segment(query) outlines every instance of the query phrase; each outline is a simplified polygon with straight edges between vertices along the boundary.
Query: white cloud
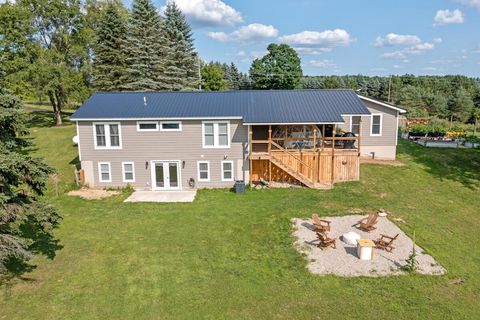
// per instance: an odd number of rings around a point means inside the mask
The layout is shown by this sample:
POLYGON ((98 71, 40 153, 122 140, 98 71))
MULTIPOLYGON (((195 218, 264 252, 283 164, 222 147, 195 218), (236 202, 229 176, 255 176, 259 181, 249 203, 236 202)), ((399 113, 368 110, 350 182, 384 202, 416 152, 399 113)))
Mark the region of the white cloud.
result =
POLYGON ((396 51, 392 52, 388 52, 381 55, 381 57, 389 58, 404 59, 406 58, 406 53, 405 55, 404 51, 396 51))
POLYGON ((298 54, 305 55, 316 55, 332 51, 332 48, 319 48, 301 47, 294 47, 298 54))
POLYGON ((278 30, 271 25, 266 25, 255 23, 242 27, 230 33, 220 32, 208 32, 207 35, 211 38, 218 41, 223 42, 232 41, 249 42, 253 42, 275 37, 278 35, 278 30))
POLYGON ((410 45, 417 44, 421 42, 421 40, 418 36, 414 35, 402 35, 393 33, 389 33, 383 37, 377 37, 374 44, 375 47, 393 46, 402 45, 410 45))
POLYGON ((340 29, 336 29, 334 30, 327 30, 319 32, 315 31, 305 31, 298 33, 289 35, 285 35, 278 38, 278 42, 284 43, 295 46, 304 47, 308 47, 329 48, 339 46, 347 46, 352 40, 349 34, 346 30, 340 29))
POLYGON ((461 0, 458 2, 460 2, 466 5, 477 8, 479 11, 480 9, 480 0, 461 0))
POLYGON ((434 67, 424 67, 423 70, 426 71, 435 71, 438 69, 434 67))
POLYGON ((442 65, 445 64, 449 64, 453 63, 453 60, 449 59, 441 59, 439 60, 433 60, 429 62, 432 64, 438 64, 442 65))
MULTIPOLYGON (((174 1, 180 9, 182 11, 192 24, 199 26, 232 26, 242 22, 243 22, 242 14, 221 0, 167 0, 167 4, 174 1)), ((163 6, 162 11, 165 10, 163 6)))
POLYGON ((312 60, 308 61, 308 65, 319 68, 333 68, 337 67, 337 65, 329 60, 325 59, 323 60, 312 60))
POLYGON ((403 67, 399 65, 393 65, 393 68, 398 69, 403 67))
POLYGON ((437 43, 438 44, 443 42, 443 39, 439 37, 432 39, 433 44, 434 43, 437 43))
POLYGON ((7 2, 12 3, 12 4, 16 2, 16 0, 0 0, 0 4, 7 3, 7 2))
POLYGON ((464 22, 464 16, 462 12, 458 9, 451 11, 447 9, 445 10, 438 10, 434 18, 435 24, 434 22, 433 26, 438 26, 450 24, 460 24, 464 22))
POLYGON ((418 55, 430 50, 432 50, 436 47, 434 43, 426 42, 422 42, 424 43, 419 43, 415 45, 404 48, 403 49, 391 52, 387 52, 382 54, 381 57, 388 58, 392 58, 396 59, 403 60, 403 62, 408 62, 408 56, 413 55, 418 55))

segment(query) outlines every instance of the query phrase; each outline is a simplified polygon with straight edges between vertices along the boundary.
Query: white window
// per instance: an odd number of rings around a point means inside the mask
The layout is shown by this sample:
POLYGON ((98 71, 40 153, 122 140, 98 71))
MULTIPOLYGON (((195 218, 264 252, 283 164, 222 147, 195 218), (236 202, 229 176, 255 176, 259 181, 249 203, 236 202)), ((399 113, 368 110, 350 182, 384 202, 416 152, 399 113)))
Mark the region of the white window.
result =
POLYGON ((161 122, 160 125, 161 131, 181 131, 182 129, 182 127, 181 122, 177 121, 169 121, 167 122, 161 122))
POLYGON ((93 123, 95 149, 121 149, 121 132, 120 123, 93 123))
POLYGON ((222 121, 212 122, 208 122, 203 122, 203 128, 202 126, 203 136, 203 148, 230 148, 230 123, 227 121, 222 121))
POLYGON ((371 117, 371 126, 370 135, 373 136, 381 136, 382 134, 382 127, 383 115, 381 114, 372 114, 371 117))
POLYGON ((360 125, 361 117, 359 116, 351 116, 350 127, 350 132, 355 133, 353 134, 359 135, 360 133, 360 125))
POLYGON ((122 166, 123 182, 135 182, 134 163, 135 162, 122 162, 122 166))
POLYGON ((158 131, 158 122, 154 121, 144 121, 140 122, 137 122, 137 131, 158 131))
POLYGON ((198 166, 198 181, 203 182, 209 182, 210 180, 210 173, 209 162, 207 161, 199 161, 197 162, 198 166))
POLYGON ((222 181, 232 181, 234 180, 233 161, 222 161, 221 165, 222 167, 222 181))
POLYGON ((98 165, 99 177, 99 181, 102 182, 111 182, 111 164, 108 162, 99 162, 98 165))

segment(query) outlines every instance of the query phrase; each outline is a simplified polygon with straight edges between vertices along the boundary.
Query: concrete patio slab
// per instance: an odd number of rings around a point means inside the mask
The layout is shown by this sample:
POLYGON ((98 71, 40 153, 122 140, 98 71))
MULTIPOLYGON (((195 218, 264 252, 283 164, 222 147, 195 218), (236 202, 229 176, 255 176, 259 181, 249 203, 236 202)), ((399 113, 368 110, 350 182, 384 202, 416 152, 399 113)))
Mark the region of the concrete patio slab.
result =
POLYGON ((193 202, 196 195, 196 190, 192 191, 136 191, 130 196, 123 202, 193 202))

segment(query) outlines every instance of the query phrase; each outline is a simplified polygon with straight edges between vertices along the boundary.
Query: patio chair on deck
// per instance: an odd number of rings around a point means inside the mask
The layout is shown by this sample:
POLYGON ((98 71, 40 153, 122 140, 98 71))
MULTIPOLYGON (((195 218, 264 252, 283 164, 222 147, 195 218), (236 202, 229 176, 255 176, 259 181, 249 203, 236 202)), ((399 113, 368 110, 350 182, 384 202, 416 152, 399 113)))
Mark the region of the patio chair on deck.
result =
POLYGON ((318 215, 314 213, 313 215, 312 213, 312 218, 315 228, 315 232, 319 232, 322 233, 330 231, 330 221, 326 220, 319 219, 318 215))
POLYGON ((367 217, 359 221, 356 225, 357 225, 359 229, 369 232, 370 232, 376 229, 375 225, 377 222, 378 217, 378 213, 376 212, 371 212, 367 217))
POLYGON ((336 249, 336 241, 334 238, 330 238, 324 233, 317 232, 316 234, 319 241, 318 247, 322 250, 325 250, 331 247, 334 249, 336 249))
POLYGON ((399 235, 398 233, 396 236, 392 237, 381 234, 381 237, 375 241, 376 248, 381 249, 391 253, 394 248, 392 245, 394 241, 395 240, 396 240, 399 235))

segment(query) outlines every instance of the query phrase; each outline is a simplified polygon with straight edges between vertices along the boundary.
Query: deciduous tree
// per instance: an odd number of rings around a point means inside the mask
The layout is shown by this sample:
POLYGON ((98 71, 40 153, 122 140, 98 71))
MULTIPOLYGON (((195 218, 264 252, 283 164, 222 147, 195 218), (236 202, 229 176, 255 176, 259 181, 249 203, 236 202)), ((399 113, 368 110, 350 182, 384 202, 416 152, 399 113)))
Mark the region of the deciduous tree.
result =
POLYGON ((209 91, 216 91, 225 90, 228 88, 227 84, 228 84, 224 77, 224 72, 221 67, 213 63, 209 63, 203 67, 201 72, 202 78, 202 89, 209 91))
POLYGON ((299 87, 302 71, 300 63, 301 62, 295 50, 286 44, 271 44, 267 47, 268 53, 261 58, 254 60, 250 69, 250 76, 256 89, 294 89, 299 87))

